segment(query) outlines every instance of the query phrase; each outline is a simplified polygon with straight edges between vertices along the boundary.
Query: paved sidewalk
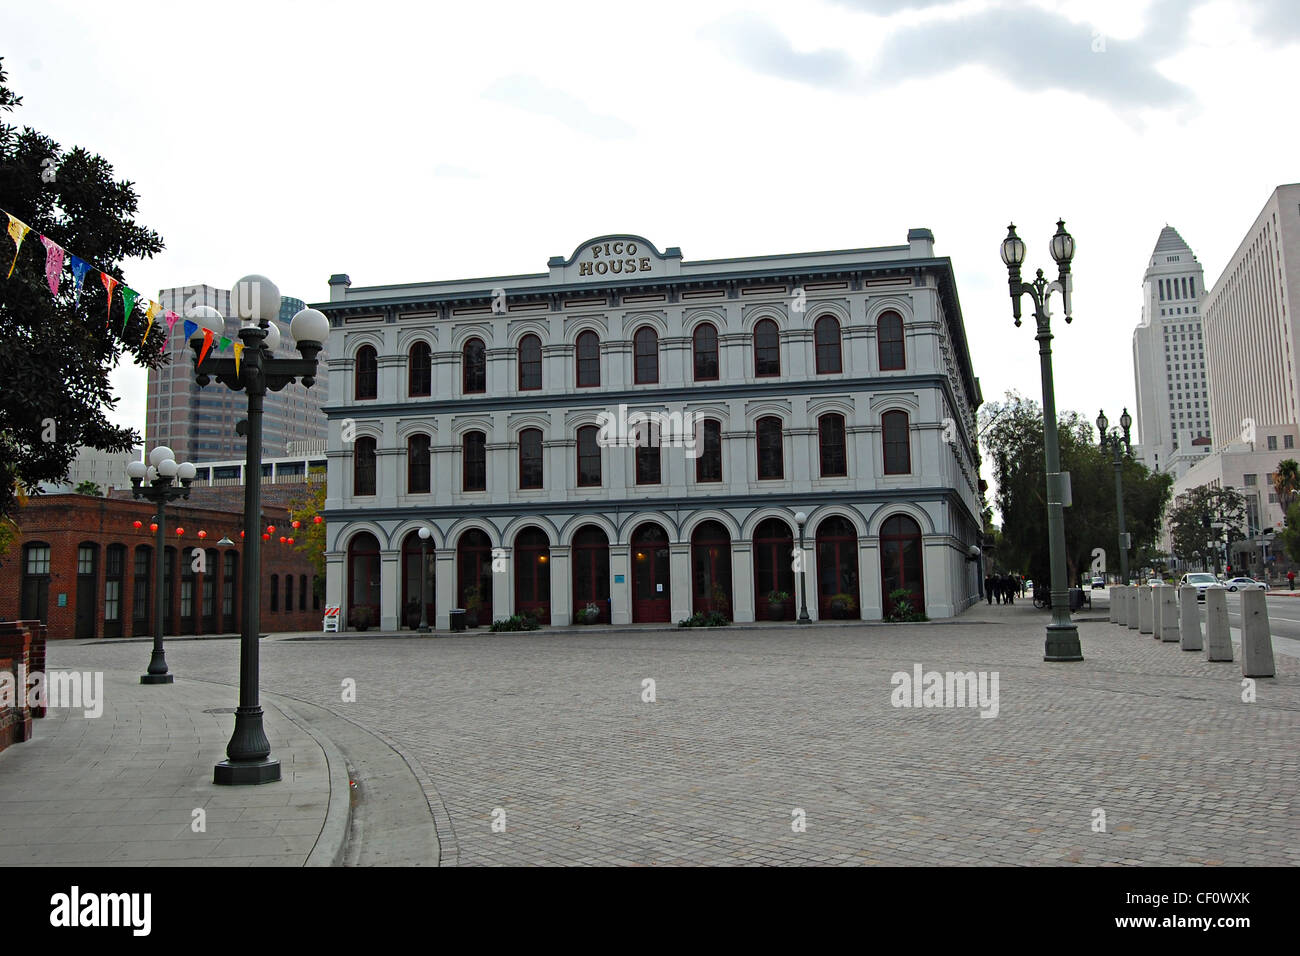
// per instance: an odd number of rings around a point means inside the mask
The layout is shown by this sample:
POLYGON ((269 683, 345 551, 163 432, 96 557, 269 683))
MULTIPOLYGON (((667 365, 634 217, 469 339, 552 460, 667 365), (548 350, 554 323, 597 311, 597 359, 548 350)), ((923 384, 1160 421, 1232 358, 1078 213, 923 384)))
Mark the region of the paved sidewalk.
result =
MULTIPOLYGON (((331 847, 320 843, 331 790, 325 751, 309 734, 264 699, 264 726, 283 771, 280 783, 245 787, 215 786, 212 766, 223 758, 233 726, 234 687, 177 679, 173 685, 141 686, 138 669, 104 671, 102 716, 88 718, 83 709, 50 708, 45 718, 34 721, 35 737, 0 754, 0 865, 191 866, 303 866, 316 851, 330 862, 339 851, 347 829, 338 827, 331 847)), ((51 644, 52 669, 89 671, 103 668, 78 660, 80 648, 51 644)))

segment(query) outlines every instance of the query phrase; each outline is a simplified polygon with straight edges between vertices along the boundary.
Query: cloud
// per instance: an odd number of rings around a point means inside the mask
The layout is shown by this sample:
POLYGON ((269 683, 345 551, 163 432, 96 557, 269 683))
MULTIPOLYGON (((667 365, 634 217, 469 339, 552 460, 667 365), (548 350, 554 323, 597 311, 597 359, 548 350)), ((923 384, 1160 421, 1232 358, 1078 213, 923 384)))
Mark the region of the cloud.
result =
POLYGON ((563 90, 547 87, 536 77, 517 74, 496 80, 483 93, 484 97, 502 102, 528 112, 550 117, 575 130, 603 140, 627 139, 635 136, 635 128, 618 117, 594 112, 585 103, 563 90))
MULTIPOLYGON (((1171 16, 1153 21, 1141 38, 1125 41, 1103 37, 1092 28, 1033 6, 996 7, 960 16, 899 27, 886 35, 874 60, 858 64, 843 49, 825 48, 811 52, 797 52, 778 27, 754 15, 738 14, 705 30, 734 59, 758 72, 823 88, 865 92, 896 85, 910 79, 931 77, 971 65, 980 65, 1023 89, 1056 89, 1079 93, 1121 108, 1175 107, 1191 100, 1190 90, 1160 75, 1153 64, 1184 42, 1192 0, 1158 0, 1153 9, 1171 16)), ((944 0, 840 0, 860 9, 889 14, 910 7, 936 6, 944 0)))

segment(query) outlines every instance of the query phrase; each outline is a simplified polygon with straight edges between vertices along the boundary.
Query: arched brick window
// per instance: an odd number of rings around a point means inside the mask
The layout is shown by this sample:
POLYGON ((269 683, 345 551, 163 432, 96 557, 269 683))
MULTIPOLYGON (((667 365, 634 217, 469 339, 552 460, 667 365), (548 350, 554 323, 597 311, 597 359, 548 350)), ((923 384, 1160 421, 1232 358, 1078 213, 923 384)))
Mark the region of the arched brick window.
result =
POLYGON ((578 335, 576 342, 576 381, 577 387, 598 387, 600 383, 600 355, 599 338, 595 332, 588 330, 578 335))
POLYGON ((889 311, 881 315, 877 324, 877 332, 880 370, 901 370, 906 368, 905 357, 903 318, 897 312, 889 311))
POLYGON ((462 375, 463 393, 468 394, 486 393, 486 350, 482 340, 476 337, 468 340, 462 350, 462 375))
POLYGON ((520 341, 518 347, 518 390, 540 390, 542 386, 542 348, 541 339, 536 335, 530 334, 524 336, 520 341))
POLYGON ((376 350, 368 344, 360 348, 356 355, 354 370, 354 392, 356 400, 372 400, 377 398, 377 385, 378 375, 376 350))
POLYGON ((719 359, 717 330, 713 324, 705 322, 697 326, 692 335, 694 367, 694 381, 713 381, 719 379, 719 359))
POLYGON ((648 384, 659 383, 658 355, 658 337, 653 328, 646 326, 637 330, 634 336, 634 384, 648 384))
POLYGON ((428 344, 422 341, 417 341, 411 348, 408 355, 408 395, 414 397, 430 395, 432 386, 432 353, 428 344))
POLYGON ((781 374, 779 339, 779 331, 776 322, 770 319, 763 319, 756 324, 753 335, 755 377, 775 377, 781 374))
POLYGON ((840 326, 837 319, 829 315, 823 315, 816 322, 814 327, 816 374, 838 373, 842 371, 841 340, 840 326))

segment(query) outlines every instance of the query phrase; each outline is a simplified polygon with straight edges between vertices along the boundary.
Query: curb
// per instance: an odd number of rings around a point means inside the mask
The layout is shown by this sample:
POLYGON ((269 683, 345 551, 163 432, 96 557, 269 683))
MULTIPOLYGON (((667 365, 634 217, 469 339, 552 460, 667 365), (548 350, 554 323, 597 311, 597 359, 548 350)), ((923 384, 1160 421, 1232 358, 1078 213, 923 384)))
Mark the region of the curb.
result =
POLYGON ((352 821, 352 805, 350 779, 345 757, 331 738, 313 732, 305 719, 279 696, 262 692, 261 696, 274 704, 281 713, 321 746, 326 756, 330 789, 325 821, 317 841, 303 866, 310 867, 338 867, 343 865, 352 821))

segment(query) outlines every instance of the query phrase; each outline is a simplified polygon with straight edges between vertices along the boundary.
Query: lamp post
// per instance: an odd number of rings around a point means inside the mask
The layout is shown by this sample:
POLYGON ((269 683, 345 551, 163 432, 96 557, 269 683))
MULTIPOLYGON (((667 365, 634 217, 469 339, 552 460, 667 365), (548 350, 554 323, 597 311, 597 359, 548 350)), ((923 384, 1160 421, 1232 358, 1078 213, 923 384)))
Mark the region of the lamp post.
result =
POLYGON ((797 624, 804 625, 812 623, 811 619, 808 613, 806 602, 806 575, 804 541, 804 528, 807 518, 806 514, 802 511, 795 514, 795 520, 798 528, 799 540, 799 561, 798 565, 800 576, 800 593, 801 607, 800 614, 797 620, 797 624))
POLYGON ((1051 339, 1049 299, 1052 292, 1060 292, 1066 324, 1072 322, 1070 265, 1075 251, 1075 241, 1065 229, 1063 220, 1058 220, 1057 229, 1050 242, 1051 255, 1058 265, 1058 279, 1050 283, 1039 268, 1032 283, 1021 282, 1021 266, 1025 257, 1025 244, 1016 234, 1013 223, 1001 245, 1001 257, 1008 270, 1015 325, 1021 326, 1021 297, 1027 293, 1033 301, 1039 348, 1043 394, 1049 552, 1051 567, 1051 598, 1052 620, 1047 626, 1044 660, 1050 662, 1083 661, 1077 626, 1070 619, 1064 529, 1062 476, 1060 472, 1058 433, 1051 359, 1051 339))
MULTIPOLYGON (((244 323, 238 334, 243 346, 242 361, 207 356, 199 363, 206 328, 217 338, 224 333, 224 317, 211 307, 198 307, 189 317, 200 326, 190 340, 198 385, 204 388, 213 378, 235 391, 245 390, 248 398, 248 416, 236 429, 247 438, 244 511, 246 527, 257 528, 261 520, 261 464, 264 397, 268 391, 278 391, 299 378, 308 389, 315 383, 317 357, 330 333, 327 318, 315 309, 303 309, 293 317, 290 330, 302 359, 274 357, 281 336, 276 323, 282 298, 276 285, 264 276, 252 275, 240 279, 232 289, 231 306, 244 323)), ((244 611, 241 636, 239 704, 236 710, 234 731, 227 747, 227 758, 214 767, 214 783, 222 785, 259 784, 281 780, 280 762, 270 757, 270 745, 265 733, 259 695, 259 653, 261 558, 261 537, 255 533, 246 536, 243 555, 244 611)))
POLYGON ((165 657, 163 637, 164 600, 165 508, 166 503, 180 498, 189 499, 190 485, 196 474, 195 466, 187 462, 178 464, 171 449, 165 446, 156 446, 149 456, 149 466, 142 461, 129 462, 126 469, 132 483, 133 496, 153 503, 158 510, 155 531, 154 640, 151 658, 146 674, 140 677, 141 684, 158 684, 173 683, 175 677, 169 672, 165 657))
POLYGON ((420 621, 418 629, 419 633, 428 633, 430 629, 427 619, 427 545, 432 533, 427 526, 422 526, 418 533, 421 543, 420 596, 420 621))
POLYGON ((1120 420, 1122 431, 1122 439, 1119 433, 1112 435, 1108 433, 1108 421, 1103 410, 1099 415, 1097 422, 1100 435, 1100 444, 1103 450, 1109 445, 1113 448, 1113 461, 1115 474, 1118 529, 1122 583, 1128 586, 1128 545, 1125 524, 1122 479, 1122 473, 1125 460, 1131 455, 1130 431, 1133 420, 1125 407, 1120 420), (1121 439, 1124 448, 1121 454, 1121 439))

